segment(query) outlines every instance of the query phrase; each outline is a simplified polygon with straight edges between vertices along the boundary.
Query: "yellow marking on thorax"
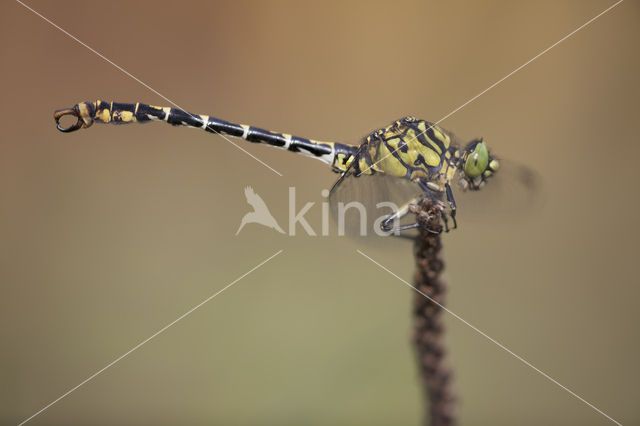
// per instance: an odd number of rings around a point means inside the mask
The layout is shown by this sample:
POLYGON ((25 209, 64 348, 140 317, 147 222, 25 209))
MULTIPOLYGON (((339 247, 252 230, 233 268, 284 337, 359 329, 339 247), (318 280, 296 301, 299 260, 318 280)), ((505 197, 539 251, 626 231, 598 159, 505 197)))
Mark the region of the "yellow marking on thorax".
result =
POLYGON ((419 126, 421 129, 421 133, 434 150, 440 154, 444 153, 438 144, 427 134, 427 129, 431 129, 435 138, 442 143, 446 152, 449 148, 451 144, 451 138, 449 134, 437 125, 433 124, 429 127, 425 122, 421 122, 419 126))
POLYGON ((443 131, 441 128, 436 125, 433 125, 432 128, 434 134, 437 138, 443 142, 445 149, 448 149, 450 145, 451 141, 450 137, 447 132, 443 131))
POLYGON ((424 158, 425 162, 428 166, 435 167, 439 166, 441 161, 441 157, 439 154, 432 150, 427 148, 421 152, 420 152, 424 158))
MULTIPOLYGON (((417 134, 414 130, 410 131, 411 135, 411 139, 418 139, 418 137, 423 137, 429 144, 434 151, 439 155, 443 154, 441 149, 436 142, 431 139, 426 132, 428 128, 427 123, 423 121, 418 124, 419 131, 417 134)), ((436 126, 432 126, 433 129, 436 126)))
POLYGON ((381 172, 393 176, 404 177, 407 173, 407 168, 396 158, 396 154, 406 162, 403 156, 407 155, 398 149, 399 138, 394 138, 387 141, 387 143, 375 141, 370 144, 369 153, 373 162, 373 167, 367 165, 361 166, 361 169, 365 170, 370 167, 377 172, 381 172))

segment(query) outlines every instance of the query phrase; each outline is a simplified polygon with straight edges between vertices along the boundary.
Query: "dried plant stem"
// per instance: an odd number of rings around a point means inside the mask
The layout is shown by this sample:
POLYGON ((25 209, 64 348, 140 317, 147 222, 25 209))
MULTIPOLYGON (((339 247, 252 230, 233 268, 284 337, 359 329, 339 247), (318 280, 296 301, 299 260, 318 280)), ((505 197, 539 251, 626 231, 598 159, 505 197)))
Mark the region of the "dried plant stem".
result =
MULTIPOLYGON (((425 405, 426 409, 425 424, 432 426, 455 425, 455 398, 452 386, 452 371, 446 360, 446 351, 444 339, 444 327, 441 307, 416 291, 413 310, 415 325, 413 340, 416 348, 419 366, 422 376, 425 389, 425 405)), ((422 228, 415 242, 415 254, 417 270, 414 278, 417 290, 444 306, 445 283, 441 276, 444 266, 442 258, 442 248, 440 235, 431 233, 422 228)), ((430 201, 425 200, 413 209, 420 224, 433 230, 441 229, 440 214, 430 201)))

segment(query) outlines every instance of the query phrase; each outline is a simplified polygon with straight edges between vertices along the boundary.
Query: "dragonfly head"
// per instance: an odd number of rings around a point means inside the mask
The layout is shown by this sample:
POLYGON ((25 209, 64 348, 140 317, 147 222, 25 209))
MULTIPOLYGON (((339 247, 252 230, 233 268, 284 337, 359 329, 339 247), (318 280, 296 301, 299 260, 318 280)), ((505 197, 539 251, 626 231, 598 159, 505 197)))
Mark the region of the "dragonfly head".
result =
POLYGON ((498 160, 491 156, 485 143, 480 138, 472 141, 466 145, 461 159, 462 169, 463 172, 459 183, 463 190, 469 189, 473 190, 477 190, 483 187, 486 183, 487 179, 499 170, 499 164, 498 160))

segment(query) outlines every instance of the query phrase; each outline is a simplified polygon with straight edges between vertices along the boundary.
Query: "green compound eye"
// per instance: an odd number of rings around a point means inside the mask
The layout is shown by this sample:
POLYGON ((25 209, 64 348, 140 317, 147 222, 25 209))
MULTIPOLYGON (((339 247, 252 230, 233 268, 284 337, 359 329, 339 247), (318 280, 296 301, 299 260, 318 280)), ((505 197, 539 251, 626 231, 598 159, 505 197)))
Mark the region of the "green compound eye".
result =
POLYGON ((486 169, 489 161, 489 154, 486 146, 483 142, 479 142, 476 146, 474 150, 469 154, 465 162, 464 167, 464 172, 468 177, 473 178, 480 176, 486 169))

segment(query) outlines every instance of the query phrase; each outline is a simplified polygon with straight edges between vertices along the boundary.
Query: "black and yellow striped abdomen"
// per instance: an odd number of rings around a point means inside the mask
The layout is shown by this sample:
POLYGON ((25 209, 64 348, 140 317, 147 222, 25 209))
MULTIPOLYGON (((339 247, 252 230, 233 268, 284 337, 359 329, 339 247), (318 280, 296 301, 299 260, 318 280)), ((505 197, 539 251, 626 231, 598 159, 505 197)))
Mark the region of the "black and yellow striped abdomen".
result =
POLYGON ((154 106, 141 103, 127 103, 107 102, 99 100, 94 102, 83 102, 78 104, 71 109, 61 110, 56 113, 56 121, 63 115, 72 114, 77 116, 80 124, 66 129, 59 126, 59 130, 70 131, 83 127, 88 127, 94 122, 117 124, 142 123, 153 121, 163 121, 176 126, 185 126, 195 128, 199 128, 208 132, 238 137, 254 143, 262 143, 301 154, 318 159, 332 166, 338 171, 344 170, 344 163, 357 151, 355 146, 333 142, 317 141, 284 133, 273 132, 252 126, 230 122, 206 115, 193 114, 176 108, 154 106))

